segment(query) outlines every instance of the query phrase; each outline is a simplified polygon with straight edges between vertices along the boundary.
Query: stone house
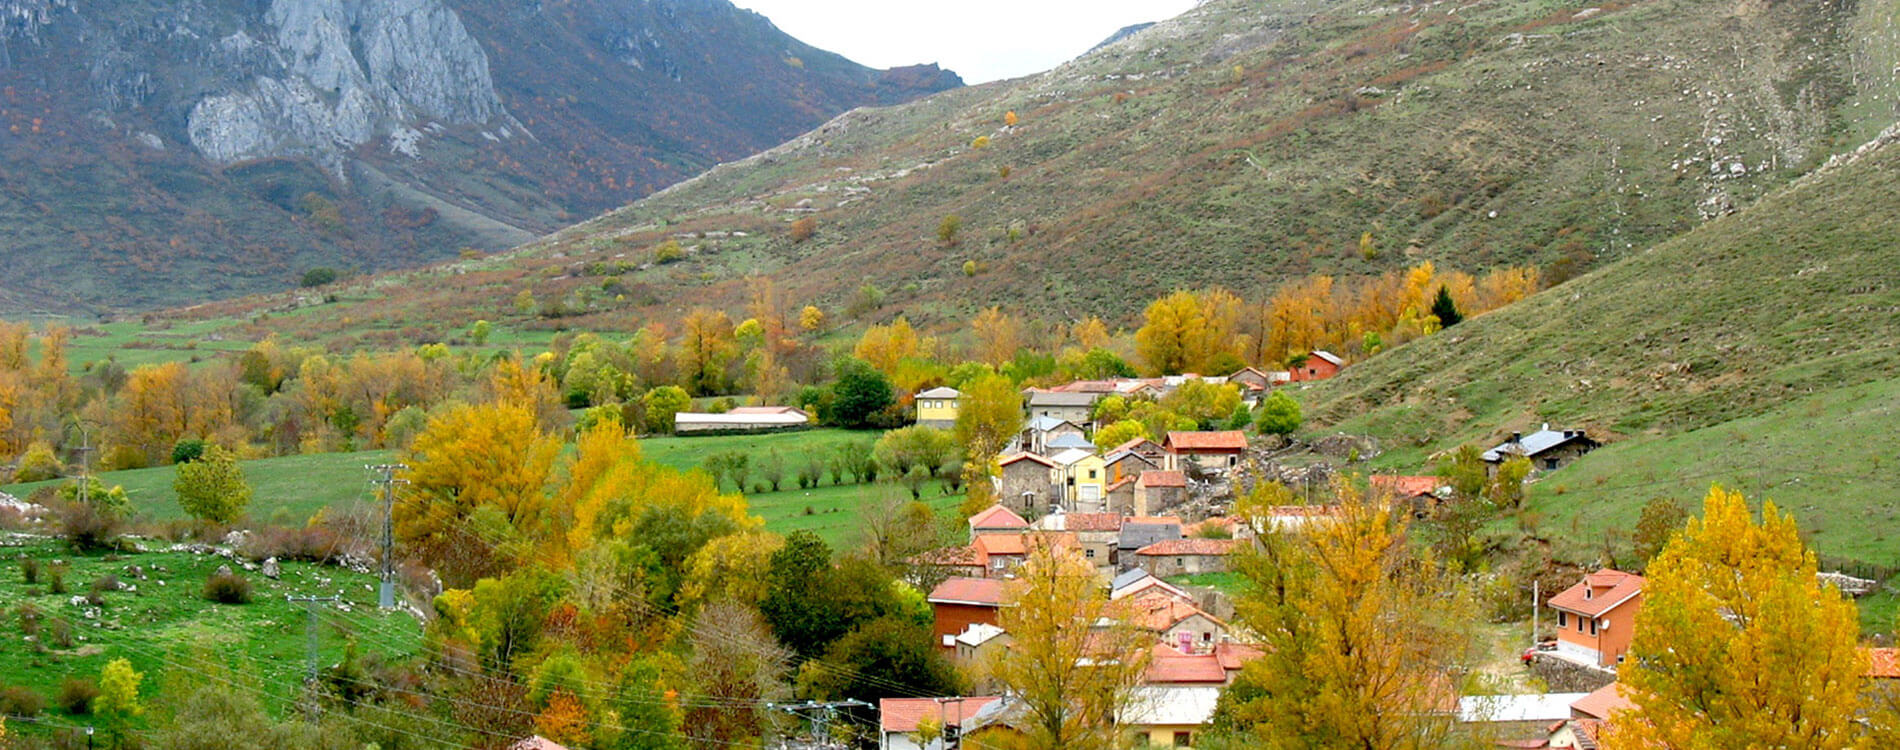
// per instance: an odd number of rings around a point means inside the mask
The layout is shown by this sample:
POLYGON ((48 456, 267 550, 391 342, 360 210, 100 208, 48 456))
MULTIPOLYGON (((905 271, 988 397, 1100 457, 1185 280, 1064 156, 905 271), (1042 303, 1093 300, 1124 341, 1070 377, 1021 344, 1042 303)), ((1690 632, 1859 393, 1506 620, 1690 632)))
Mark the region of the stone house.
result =
POLYGON ((1247 450, 1248 442, 1245 433, 1237 430, 1224 431, 1194 431, 1188 432, 1174 431, 1167 434, 1163 444, 1168 453, 1167 469, 1179 471, 1185 469, 1190 462, 1204 470, 1225 471, 1237 466, 1247 450))
POLYGON ((1057 464, 1035 453, 1017 453, 1006 456, 999 460, 1001 472, 998 481, 998 501, 1018 513, 1033 516, 1046 512, 1057 500, 1057 464))
POLYGON ((1134 507, 1132 515, 1143 516, 1159 513, 1179 505, 1186 501, 1186 475, 1180 471, 1152 470, 1142 472, 1137 478, 1134 491, 1134 507))
POLYGON ((1021 451, 1043 455, 1048 455, 1053 452, 1051 448, 1052 441, 1062 441, 1067 435, 1087 441, 1085 432, 1079 423, 1055 417, 1032 417, 1026 422, 1024 430, 1020 433, 1016 441, 1021 451))
POLYGON ((1160 578, 1205 573, 1224 572, 1229 570, 1229 558, 1237 543, 1231 539, 1213 539, 1187 538, 1183 539, 1164 540, 1137 550, 1137 565, 1160 578))
POLYGON ((1554 471, 1599 447, 1600 443, 1588 437, 1583 430, 1551 430, 1546 423, 1542 429, 1529 435, 1513 432, 1510 439, 1486 451, 1481 457, 1494 471, 1498 465, 1514 456, 1524 456, 1531 461, 1533 469, 1537 471, 1554 471))

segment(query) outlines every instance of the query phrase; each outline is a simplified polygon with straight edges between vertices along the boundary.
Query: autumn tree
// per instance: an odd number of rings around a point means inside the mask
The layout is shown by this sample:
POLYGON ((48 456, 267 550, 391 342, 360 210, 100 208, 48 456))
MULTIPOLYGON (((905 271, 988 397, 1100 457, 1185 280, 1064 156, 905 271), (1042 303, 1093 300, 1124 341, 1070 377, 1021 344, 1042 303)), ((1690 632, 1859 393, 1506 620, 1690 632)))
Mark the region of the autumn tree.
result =
POLYGON ((953 246, 958 243, 962 220, 960 216, 952 214, 944 217, 938 226, 937 235, 940 242, 947 246, 953 246))
POLYGON ((1000 367, 1013 359, 1022 347, 1022 328, 1020 322, 995 305, 980 312, 971 322, 971 327, 976 339, 976 359, 994 367, 1000 367))
POLYGON ((1198 330, 1206 325, 1205 316, 1201 313, 1199 300, 1193 292, 1179 290, 1149 304, 1145 310, 1143 324, 1136 332, 1136 350, 1148 373, 1155 375, 1177 374, 1186 371, 1201 354, 1196 348, 1199 337, 1198 330))
POLYGON ((726 368, 738 354, 734 334, 735 326, 725 312, 696 308, 682 320, 682 335, 678 350, 678 364, 684 386, 695 395, 714 395, 724 391, 726 384, 726 368))
POLYGON ((1159 401, 1161 407, 1196 423, 1198 429, 1213 429, 1221 422, 1229 418, 1240 404, 1240 396, 1237 384, 1219 383, 1193 378, 1182 383, 1159 401))
POLYGON ((1284 390, 1276 389, 1262 401, 1255 425, 1261 434, 1285 436, 1299 430, 1303 423, 1301 407, 1295 399, 1284 390))
POLYGON ((1676 499, 1665 497, 1656 497, 1645 503, 1641 511, 1633 536, 1636 557, 1646 564, 1656 559, 1674 536, 1683 526, 1689 517, 1687 510, 1676 499))
POLYGON ((144 675, 133 669, 129 661, 123 658, 116 658, 107 663, 101 673, 98 694, 91 703, 92 711, 102 719, 115 739, 115 746, 122 743, 130 721, 144 713, 144 708, 139 696, 140 685, 144 675))
POLYGON ((987 496, 991 488, 990 476, 997 456, 1023 428, 1022 396, 1010 378, 999 375, 985 375, 965 383, 953 432, 957 443, 963 447, 965 458, 965 482, 971 494, 987 496))
POLYGON ((992 664, 992 677, 1021 702, 1026 713, 1023 723, 1027 749, 1119 748, 1118 717, 1129 708, 1149 662, 1153 637, 1127 621, 1129 599, 1113 603, 1091 564, 1074 551, 1051 545, 1035 545, 1015 579, 1006 582, 999 624, 1012 638, 1012 646, 992 664))
POLYGON ((915 469, 920 469, 932 476, 956 455, 957 446, 951 434, 933 427, 916 425, 889 431, 879 437, 874 447, 874 456, 879 464, 897 476, 915 469))
POLYGON ((801 309, 799 317, 799 323, 802 330, 809 332, 814 332, 819 330, 824 326, 825 316, 822 310, 816 306, 808 305, 801 309))
POLYGON ((205 448, 201 458, 176 465, 173 488, 180 506, 192 517, 217 523, 229 523, 242 516, 252 496, 252 490, 234 454, 219 445, 213 444, 205 448))
MULTIPOLYGON (((1456 580, 1406 542, 1406 515, 1365 497, 1343 480, 1334 486, 1340 509, 1331 523, 1307 525, 1297 533, 1262 533, 1259 552, 1241 557, 1239 570, 1252 583, 1238 608, 1243 625, 1262 637, 1263 656, 1247 664, 1219 703, 1216 728, 1253 748, 1374 748, 1404 750, 1447 747, 1456 724, 1440 709, 1477 658, 1468 626, 1478 615, 1456 580)), ((1239 512, 1246 514, 1258 498, 1249 497, 1239 512)))
POLYGON ((689 704, 682 728, 690 746, 700 750, 714 750, 756 742, 766 731, 770 719, 765 702, 789 697, 784 679, 792 655, 777 643, 753 609, 728 602, 716 602, 705 607, 694 620, 689 636, 693 652, 688 664, 688 676, 701 699, 689 704))
POLYGON ((691 397, 685 390, 677 386, 667 385, 654 388, 641 397, 647 420, 647 427, 650 432, 662 434, 673 432, 675 424, 675 414, 691 407, 691 397))
POLYGON ((561 441, 540 431, 529 408, 514 403, 457 406, 430 420, 423 433, 417 436, 407 460, 408 489, 398 495, 394 511, 397 540, 415 546, 438 565, 446 580, 465 584, 493 570, 495 546, 515 534, 538 530, 546 505, 546 488, 561 441), (487 528, 475 522, 480 512, 487 511, 502 528, 487 528))
POLYGON ((853 350, 853 354, 887 376, 896 372, 901 361, 924 356, 928 342, 918 334, 905 317, 900 316, 889 325, 873 325, 868 327, 853 350))
POLYGON ((789 229, 789 236, 794 244, 801 243, 809 240, 815 235, 816 227, 816 222, 815 218, 807 216, 792 222, 789 229))
POLYGON ((1154 439, 1140 421, 1124 419, 1104 426, 1094 434, 1093 442, 1100 450, 1105 452, 1134 439, 1154 439))
POLYGON ((1691 519, 1650 566, 1628 660, 1620 673, 1633 708, 1620 713, 1608 730, 1605 746, 1621 748, 1856 747, 1858 719, 1868 658, 1858 648, 1859 623, 1854 602, 1818 580, 1816 558, 1799 537, 1793 518, 1765 501, 1758 521, 1740 494, 1716 486, 1705 498, 1702 518, 1691 519))

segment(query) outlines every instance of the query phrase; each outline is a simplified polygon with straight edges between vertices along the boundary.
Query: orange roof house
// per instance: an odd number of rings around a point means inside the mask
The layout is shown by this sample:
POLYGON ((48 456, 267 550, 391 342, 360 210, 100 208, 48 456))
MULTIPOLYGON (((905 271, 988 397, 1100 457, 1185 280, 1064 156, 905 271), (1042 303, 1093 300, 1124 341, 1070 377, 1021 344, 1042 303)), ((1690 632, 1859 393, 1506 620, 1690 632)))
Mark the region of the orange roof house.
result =
POLYGON ((933 610, 933 633, 940 648, 946 651, 954 650, 954 638, 974 623, 997 625, 999 611, 1003 604, 1004 582, 996 579, 958 577, 947 579, 931 591, 927 598, 933 610))
POLYGON ((1230 431, 1169 432, 1163 441, 1163 448, 1168 452, 1166 469, 1180 470, 1191 460, 1205 469, 1219 469, 1230 468, 1238 464, 1248 445, 1245 433, 1237 430, 1230 431))
POLYGON ((936 698, 884 698, 879 700, 879 715, 882 735, 879 747, 895 746, 896 735, 912 735, 917 732, 924 719, 929 718, 940 727, 955 725, 960 729, 972 722, 980 710, 999 699, 994 696, 971 696, 936 698))
POLYGON ((1641 576, 1616 570, 1605 569, 1587 575, 1579 583, 1552 597, 1547 605, 1557 611, 1558 656, 1604 668, 1614 666, 1627 654, 1645 583, 1641 576))
POLYGON ((1587 718, 1603 720, 1611 719, 1613 713, 1635 708, 1635 704, 1628 699, 1622 683, 1613 682, 1572 703, 1571 707, 1573 718, 1587 718))
POLYGON ((994 505, 969 518, 968 522, 973 534, 978 536, 990 533, 1016 533, 1028 528, 1030 524, 1018 514, 1000 505, 994 505))
POLYGON ((1869 657, 1869 668, 1865 676, 1870 679, 1900 679, 1900 649, 1892 648, 1868 648, 1863 649, 1869 657))

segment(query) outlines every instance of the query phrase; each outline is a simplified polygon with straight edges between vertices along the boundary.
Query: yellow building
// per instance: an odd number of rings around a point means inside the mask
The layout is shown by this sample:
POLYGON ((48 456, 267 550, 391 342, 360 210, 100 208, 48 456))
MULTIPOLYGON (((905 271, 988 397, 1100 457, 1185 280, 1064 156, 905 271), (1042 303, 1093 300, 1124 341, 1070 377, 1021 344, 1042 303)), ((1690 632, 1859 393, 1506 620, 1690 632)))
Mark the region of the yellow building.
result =
POLYGON ((1103 457, 1078 447, 1065 450, 1049 458, 1058 465, 1062 478, 1061 497, 1064 506, 1072 512, 1099 512, 1105 502, 1108 471, 1103 457))
POLYGON ((916 423, 921 426, 927 426, 942 429, 954 428, 958 413, 958 406, 961 395, 956 389, 945 387, 937 387, 919 393, 915 396, 916 416, 916 423))

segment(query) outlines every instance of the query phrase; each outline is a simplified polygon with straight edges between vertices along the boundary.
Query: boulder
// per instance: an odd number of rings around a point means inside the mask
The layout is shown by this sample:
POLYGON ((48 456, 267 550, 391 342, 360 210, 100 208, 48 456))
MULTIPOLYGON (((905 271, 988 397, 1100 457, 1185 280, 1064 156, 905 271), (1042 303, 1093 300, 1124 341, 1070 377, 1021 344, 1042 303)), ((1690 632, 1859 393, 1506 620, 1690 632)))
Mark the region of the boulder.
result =
POLYGON ((266 577, 275 580, 280 578, 281 574, 281 567, 276 557, 269 557, 262 564, 262 574, 266 577))

